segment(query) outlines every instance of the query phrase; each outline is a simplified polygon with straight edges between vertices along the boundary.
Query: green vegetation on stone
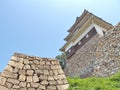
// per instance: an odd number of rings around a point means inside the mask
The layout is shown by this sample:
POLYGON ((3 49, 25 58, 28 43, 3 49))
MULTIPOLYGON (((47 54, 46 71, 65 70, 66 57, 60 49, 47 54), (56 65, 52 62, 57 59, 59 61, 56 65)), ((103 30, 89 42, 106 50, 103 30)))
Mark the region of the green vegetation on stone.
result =
POLYGON ((77 77, 71 78, 67 77, 69 78, 67 78, 70 85, 69 89, 67 90, 120 90, 120 73, 118 73, 114 75, 109 77, 105 77, 104 78, 102 77, 101 77, 97 78, 99 77, 94 77, 81 79, 77 77))

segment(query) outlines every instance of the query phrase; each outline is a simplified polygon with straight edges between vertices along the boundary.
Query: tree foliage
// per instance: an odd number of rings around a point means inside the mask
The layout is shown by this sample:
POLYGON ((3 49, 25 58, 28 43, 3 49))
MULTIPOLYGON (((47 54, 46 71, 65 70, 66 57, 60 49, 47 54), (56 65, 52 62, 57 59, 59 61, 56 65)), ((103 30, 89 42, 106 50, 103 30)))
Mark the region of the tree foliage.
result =
POLYGON ((65 53, 61 53, 61 55, 56 56, 56 59, 58 59, 60 63, 60 64, 62 67, 63 69, 65 65, 66 56, 65 53))

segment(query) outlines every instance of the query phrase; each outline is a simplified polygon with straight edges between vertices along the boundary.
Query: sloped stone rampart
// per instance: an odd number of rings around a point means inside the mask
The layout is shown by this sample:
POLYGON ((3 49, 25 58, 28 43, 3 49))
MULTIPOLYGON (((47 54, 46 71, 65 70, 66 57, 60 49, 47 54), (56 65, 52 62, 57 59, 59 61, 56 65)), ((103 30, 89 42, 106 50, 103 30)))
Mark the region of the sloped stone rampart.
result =
POLYGON ((43 58, 32 56, 30 56, 18 53, 15 53, 12 57, 8 64, 3 72, 1 72, 0 77, 0 90, 64 90, 68 89, 69 84, 68 83, 65 75, 64 74, 63 70, 62 70, 60 65, 58 61, 54 59, 48 58, 43 58), (2 89, 5 88, 7 89, 2 89))
POLYGON ((67 75, 72 77, 76 76, 83 77, 89 77, 93 76, 102 77, 109 76, 116 73, 120 71, 120 23, 112 29, 107 31, 105 35, 101 37, 100 37, 97 35, 96 35, 88 42, 74 54, 71 58, 66 61, 66 66, 64 70, 66 74, 67 75))

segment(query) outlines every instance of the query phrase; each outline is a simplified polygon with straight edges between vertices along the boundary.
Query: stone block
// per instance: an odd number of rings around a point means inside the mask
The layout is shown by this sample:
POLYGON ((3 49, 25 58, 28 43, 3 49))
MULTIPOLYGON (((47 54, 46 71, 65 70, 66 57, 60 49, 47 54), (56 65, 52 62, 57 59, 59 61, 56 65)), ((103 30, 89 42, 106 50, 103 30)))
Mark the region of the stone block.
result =
POLYGON ((27 90, 26 86, 25 88, 20 88, 20 90, 27 90))
POLYGON ((27 76, 27 82, 32 82, 33 80, 32 81, 32 76, 27 76))
POLYGON ((56 86, 47 86, 47 89, 50 90, 56 90, 57 89, 56 86))
POLYGON ((49 84, 50 83, 46 80, 44 80, 40 82, 40 84, 45 86, 49 84))
POLYGON ((6 70, 10 72, 13 72, 13 67, 12 67, 9 65, 7 65, 5 69, 6 70))
POLYGON ((51 63, 48 61, 46 61, 46 65, 50 65, 51 63))
POLYGON ((57 85, 57 82, 55 80, 51 80, 50 82, 49 80, 49 85, 57 85))
POLYGON ((63 75, 58 75, 58 77, 60 80, 65 79, 66 79, 66 77, 63 73, 63 75))
POLYGON ((15 74, 7 71, 3 71, 1 74, 1 76, 7 77, 8 79, 8 77, 13 78, 17 78, 18 74, 15 74))
POLYGON ((23 63, 20 63, 16 66, 20 69, 22 69, 24 65, 23 63))
POLYGON ((53 76, 51 75, 53 75, 53 70, 49 70, 49 75, 53 76))
POLYGON ((1 85, 5 85, 6 79, 5 77, 0 76, 0 83, 1 85))
POLYGON ((18 73, 19 71, 19 70, 16 66, 13 71, 13 73, 18 73))
POLYGON ((43 70, 38 70, 40 69, 36 70, 35 69, 35 73, 41 75, 39 74, 43 74, 43 70))
POLYGON ((55 60, 53 60, 52 59, 51 64, 55 65, 59 65, 59 61, 55 60))
POLYGON ((27 87, 31 87, 30 83, 27 83, 27 87))
POLYGON ((44 71, 44 75, 49 75, 49 71, 47 69, 45 70, 44 71))
POLYGON ((9 78, 8 77, 7 82, 9 82, 16 85, 20 83, 20 81, 16 79, 13 79, 9 78))
POLYGON ((28 88, 28 90, 35 90, 35 88, 28 88))
POLYGON ((31 69, 30 65, 24 65, 23 69, 27 70, 25 69, 31 69))
POLYGON ((8 88, 10 88, 14 85, 12 83, 6 82, 6 87, 8 88))
POLYGON ((9 61, 9 63, 8 64, 14 67, 15 67, 19 64, 17 62, 13 61, 9 61))
POLYGON ((64 84, 62 80, 57 80, 58 85, 60 85, 64 84))
POLYGON ((58 71, 57 70, 53 70, 54 75, 58 75, 58 71))
POLYGON ((40 75, 39 79, 40 77, 40 80, 47 80, 47 75, 40 75))
POLYGON ((33 75, 34 71, 32 70, 27 70, 27 75, 33 75))
POLYGON ((68 83, 67 79, 64 79, 62 80, 64 84, 68 84, 68 83))
POLYGON ((25 59, 24 59, 23 63, 25 64, 29 64, 29 60, 25 59))
POLYGON ((40 62, 37 60, 32 61, 34 62, 34 64, 38 65, 40 62))
POLYGON ((27 83, 25 82, 20 82, 19 86, 22 87, 26 87, 27 83))
POLYGON ((26 71, 24 70, 19 70, 19 72, 17 73, 24 75, 26 74, 26 71))
POLYGON ((5 87, 0 85, 0 90, 9 90, 9 89, 5 87))
POLYGON ((69 84, 65 84, 67 85, 57 85, 57 89, 60 90, 67 90, 69 88, 69 84))
POLYGON ((39 83, 33 83, 32 81, 31 86, 31 87, 36 88, 40 87, 39 86, 39 83))
POLYGON ((33 82, 39 82, 39 78, 36 74, 34 77, 33 75, 33 82))
POLYGON ((26 76, 24 75, 20 75, 19 78, 20 81, 25 81, 26 80, 26 76))
POLYGON ((12 89, 13 88, 18 89, 21 88, 17 85, 13 85, 12 89))
POLYGON ((31 65, 31 67, 34 71, 36 69, 36 65, 31 65))
POLYGON ((53 76, 48 76, 48 80, 51 81, 49 80, 54 80, 53 76))
POLYGON ((58 72, 60 74, 64 74, 63 70, 61 69, 59 69, 58 72))
POLYGON ((45 61, 40 61, 40 65, 45 65, 45 61))
POLYGON ((39 86, 38 90, 42 90, 40 89, 45 90, 46 90, 46 87, 43 85, 39 85, 39 86))
POLYGON ((56 80, 60 79, 58 75, 54 75, 53 78, 56 80))
POLYGON ((11 60, 18 61, 17 57, 16 56, 12 56, 11 59, 11 60))

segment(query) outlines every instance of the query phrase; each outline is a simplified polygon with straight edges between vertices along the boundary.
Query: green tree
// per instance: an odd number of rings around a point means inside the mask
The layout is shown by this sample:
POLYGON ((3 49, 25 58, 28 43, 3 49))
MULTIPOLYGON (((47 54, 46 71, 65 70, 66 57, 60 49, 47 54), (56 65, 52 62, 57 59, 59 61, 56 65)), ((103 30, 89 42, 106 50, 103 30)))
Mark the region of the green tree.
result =
POLYGON ((63 69, 65 65, 66 56, 65 53, 60 53, 62 54, 55 57, 55 58, 59 60, 60 64, 62 67, 63 69))

